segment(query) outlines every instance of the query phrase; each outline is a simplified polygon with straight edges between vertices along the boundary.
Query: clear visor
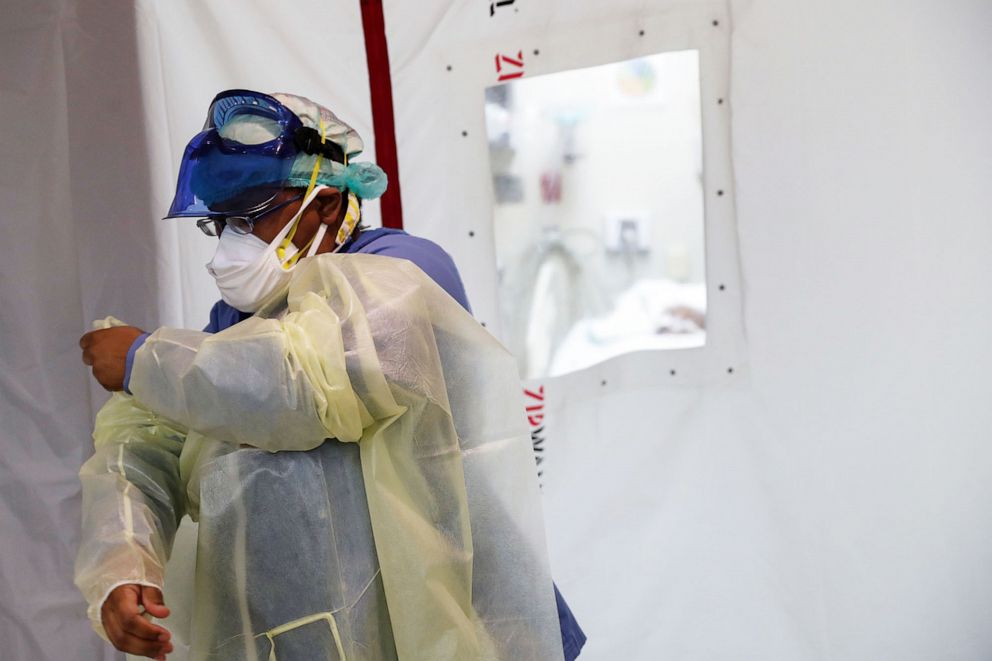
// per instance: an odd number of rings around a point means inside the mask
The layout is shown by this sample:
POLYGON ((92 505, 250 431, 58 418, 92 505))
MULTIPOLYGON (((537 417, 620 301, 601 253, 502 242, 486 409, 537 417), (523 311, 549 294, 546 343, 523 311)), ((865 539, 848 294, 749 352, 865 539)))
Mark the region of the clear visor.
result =
POLYGON ((249 214, 266 206, 287 180, 298 151, 294 143, 295 131, 303 125, 293 112, 268 95, 242 90, 232 90, 218 95, 211 104, 204 129, 189 142, 183 156, 174 199, 166 217, 210 217, 222 215, 249 214))

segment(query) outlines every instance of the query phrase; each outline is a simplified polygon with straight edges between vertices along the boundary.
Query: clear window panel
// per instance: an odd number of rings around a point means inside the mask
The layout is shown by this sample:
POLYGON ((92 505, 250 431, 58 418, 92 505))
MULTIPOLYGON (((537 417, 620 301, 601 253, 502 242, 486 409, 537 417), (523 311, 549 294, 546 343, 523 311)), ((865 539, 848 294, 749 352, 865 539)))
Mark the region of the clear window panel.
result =
POLYGON ((679 51, 595 67, 521 79, 486 89, 486 114, 495 205, 494 215, 502 337, 517 357, 523 378, 536 378, 573 372, 627 352, 697 347, 705 344, 706 308, 701 119, 698 51, 679 51))

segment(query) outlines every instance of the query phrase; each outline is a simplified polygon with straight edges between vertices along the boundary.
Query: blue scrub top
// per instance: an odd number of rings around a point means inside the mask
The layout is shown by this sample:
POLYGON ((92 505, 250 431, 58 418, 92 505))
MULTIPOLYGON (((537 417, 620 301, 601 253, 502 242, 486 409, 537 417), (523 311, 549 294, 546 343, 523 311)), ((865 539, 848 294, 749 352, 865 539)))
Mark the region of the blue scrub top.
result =
MULTIPOLYGON (((374 254, 409 260, 418 266, 464 308, 471 313, 471 309, 462 281, 452 258, 437 244, 427 239, 416 237, 397 229, 381 228, 361 231, 357 237, 346 242, 339 252, 374 254)), ((577 658, 587 638, 555 585, 555 594, 562 635, 565 660, 572 661, 577 658)), ((213 333, 221 331, 252 316, 252 313, 242 312, 221 300, 213 306, 205 332, 213 333)), ((144 334, 136 339, 129 350, 125 369, 124 386, 126 391, 135 353, 149 335, 144 334)))

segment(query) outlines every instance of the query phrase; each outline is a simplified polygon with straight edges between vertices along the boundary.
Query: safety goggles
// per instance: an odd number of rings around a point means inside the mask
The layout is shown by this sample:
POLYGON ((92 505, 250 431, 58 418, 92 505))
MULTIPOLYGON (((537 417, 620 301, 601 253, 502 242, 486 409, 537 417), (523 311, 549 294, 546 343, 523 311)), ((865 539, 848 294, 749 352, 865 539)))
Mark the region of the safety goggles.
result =
POLYGON ((305 126, 293 112, 271 96, 247 90, 230 90, 218 94, 210 105, 203 130, 192 139, 187 146, 181 163, 175 196, 166 217, 233 218, 250 218, 271 203, 288 178, 295 160, 301 154, 317 154, 338 162, 344 163, 343 148, 331 141, 321 142, 321 134, 317 130, 305 126), (256 133, 258 141, 243 137, 239 140, 224 137, 225 127, 246 119, 267 129, 256 133))
POLYGON ((229 228, 237 234, 250 234, 253 230, 256 223, 263 217, 302 199, 304 195, 302 193, 252 215, 236 215, 205 217, 197 220, 196 225, 206 236, 219 237, 225 228, 229 228))

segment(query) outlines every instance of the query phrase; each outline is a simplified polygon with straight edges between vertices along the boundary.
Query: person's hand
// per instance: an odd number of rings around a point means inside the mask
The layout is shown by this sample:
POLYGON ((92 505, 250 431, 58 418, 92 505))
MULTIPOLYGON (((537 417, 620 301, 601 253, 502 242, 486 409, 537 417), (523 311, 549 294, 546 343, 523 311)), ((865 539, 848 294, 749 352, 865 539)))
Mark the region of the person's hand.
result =
POLYGON ((82 359, 85 364, 92 367, 93 376, 106 390, 119 391, 123 389, 127 353, 135 339, 143 333, 141 329, 131 326, 116 326, 109 328, 91 331, 81 337, 79 344, 82 349, 82 359))
POLYGON ((169 616, 169 609, 164 605, 161 591, 157 588, 135 584, 124 584, 112 590, 101 608, 101 617, 104 628, 110 640, 117 649, 127 653, 149 657, 161 661, 165 661, 165 655, 172 652, 171 633, 166 629, 151 622, 142 615, 142 605, 147 613, 160 619, 169 616))

